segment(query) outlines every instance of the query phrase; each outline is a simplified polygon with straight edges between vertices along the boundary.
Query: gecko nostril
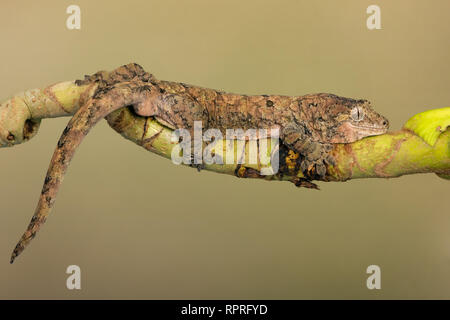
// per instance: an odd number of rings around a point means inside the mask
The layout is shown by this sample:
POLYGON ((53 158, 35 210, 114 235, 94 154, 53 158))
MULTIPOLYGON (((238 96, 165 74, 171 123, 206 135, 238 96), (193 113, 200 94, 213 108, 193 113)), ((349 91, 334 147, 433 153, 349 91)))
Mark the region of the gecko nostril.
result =
POLYGON ((388 125, 388 121, 386 120, 384 120, 382 124, 383 124, 383 126, 387 127, 388 125))

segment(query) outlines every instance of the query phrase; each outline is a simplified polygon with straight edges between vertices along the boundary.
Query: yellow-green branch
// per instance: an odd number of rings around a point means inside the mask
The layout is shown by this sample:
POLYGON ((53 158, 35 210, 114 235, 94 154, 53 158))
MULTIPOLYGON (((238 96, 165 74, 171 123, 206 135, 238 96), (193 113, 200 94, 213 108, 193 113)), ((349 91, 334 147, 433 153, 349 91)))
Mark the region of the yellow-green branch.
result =
MULTIPOLYGON (((417 173, 435 173, 444 178, 450 178, 450 131, 448 127, 450 120, 449 108, 427 111, 425 116, 417 115, 408 122, 403 130, 365 139, 349 144, 336 144, 332 151, 336 164, 328 166, 325 181, 342 181, 359 178, 386 178, 417 173)), ((5 147, 25 142, 36 134, 41 119, 72 115, 86 99, 92 96, 96 89, 95 85, 87 86, 79 86, 72 82, 63 82, 43 89, 30 90, 16 96, 0 105, 0 146, 5 147)), ((126 138, 154 153, 170 158, 175 144, 171 139, 172 131, 151 118, 139 117, 127 108, 121 108, 107 117, 109 125, 126 138)), ((284 158, 280 159, 284 169, 280 175, 259 176, 260 165, 244 163, 242 165, 230 164, 221 165, 215 164, 205 166, 206 170, 244 177, 263 178, 269 180, 290 180, 304 176, 295 164, 299 156, 290 151, 284 158)), ((245 147, 248 154, 248 143, 245 147)))
MULTIPOLYGON (((374 137, 369 137, 351 144, 336 144, 332 153, 336 161, 336 166, 329 166, 326 181, 342 181, 359 178, 389 178, 408 174, 433 172, 442 175, 448 174, 450 170, 450 129, 440 135, 434 146, 430 146, 421 138, 407 129, 374 137)), ((149 150, 170 159, 175 143, 171 142, 171 130, 160 125, 157 121, 137 116, 129 109, 124 108, 116 111, 107 117, 108 123, 124 137, 149 150)), ((214 164, 205 166, 207 170, 234 175, 238 174, 236 165, 221 165, 214 164)), ((294 177, 303 177, 302 172, 291 170, 288 174, 260 177, 269 180, 273 179, 290 180, 294 177)), ((257 165, 244 163, 241 175, 245 176, 245 168, 259 169, 257 165)), ((288 164, 297 156, 292 153, 285 159, 280 159, 288 164)), ((248 144, 245 151, 248 155, 248 144)), ((256 174, 248 177, 258 177, 256 174)))

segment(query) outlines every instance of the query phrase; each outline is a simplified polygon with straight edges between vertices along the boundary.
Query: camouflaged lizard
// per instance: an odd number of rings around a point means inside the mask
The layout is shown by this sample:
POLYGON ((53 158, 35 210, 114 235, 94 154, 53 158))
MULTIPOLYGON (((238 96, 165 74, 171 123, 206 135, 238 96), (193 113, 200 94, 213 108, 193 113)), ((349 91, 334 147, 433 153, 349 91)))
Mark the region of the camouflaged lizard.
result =
POLYGON ((163 125, 173 129, 183 128, 192 132, 194 121, 202 121, 204 129, 213 128, 221 130, 225 134, 226 129, 239 128, 245 130, 252 128, 263 129, 279 128, 280 142, 302 156, 301 168, 305 173, 313 172, 315 177, 325 177, 327 164, 332 164, 333 160, 328 154, 335 143, 350 143, 368 136, 383 134, 388 130, 388 120, 373 110, 367 100, 357 100, 324 93, 299 96, 261 95, 250 96, 230 93, 173 82, 158 80, 137 64, 129 64, 110 72, 100 72, 76 81, 77 85, 94 84, 98 86, 94 95, 86 101, 69 122, 60 139, 51 161, 36 210, 26 231, 13 251, 11 262, 21 253, 45 221, 53 205, 56 195, 65 173, 78 145, 96 123, 113 111, 126 106, 132 106, 138 116, 153 117, 163 125))

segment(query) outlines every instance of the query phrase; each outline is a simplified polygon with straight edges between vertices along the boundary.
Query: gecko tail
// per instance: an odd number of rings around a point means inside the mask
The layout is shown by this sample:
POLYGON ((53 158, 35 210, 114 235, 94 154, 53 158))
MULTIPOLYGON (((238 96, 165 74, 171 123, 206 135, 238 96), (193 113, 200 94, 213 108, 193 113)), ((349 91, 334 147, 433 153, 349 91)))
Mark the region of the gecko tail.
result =
POLYGON ((145 94, 146 90, 137 90, 138 84, 121 83, 115 86, 110 90, 92 98, 76 112, 61 135, 55 150, 48 169, 37 207, 27 229, 24 233, 12 252, 10 263, 12 264, 14 261, 30 243, 45 222, 52 208, 56 198, 57 193, 63 180, 64 176, 77 148, 93 126, 110 113, 122 107, 129 105, 136 105, 148 98, 145 94))
MULTIPOLYGON (((10 262, 12 264, 17 256, 23 251, 32 240, 41 227, 45 222, 52 208, 58 191, 64 177, 64 175, 73 156, 75 150, 85 135, 80 135, 79 131, 69 123, 62 135, 55 150, 48 170, 45 179, 44 183, 35 212, 26 230, 17 244, 13 251, 10 262)), ((73 126, 79 121, 71 121, 73 126)))
POLYGON ((26 230, 15 247, 11 256, 10 264, 15 260, 33 239, 38 231, 45 222, 52 209, 56 196, 64 177, 66 171, 74 154, 76 149, 79 145, 87 132, 80 130, 84 123, 83 118, 85 118, 83 113, 77 114, 71 120, 61 136, 57 146, 55 150, 46 175, 44 183, 35 212, 26 230))

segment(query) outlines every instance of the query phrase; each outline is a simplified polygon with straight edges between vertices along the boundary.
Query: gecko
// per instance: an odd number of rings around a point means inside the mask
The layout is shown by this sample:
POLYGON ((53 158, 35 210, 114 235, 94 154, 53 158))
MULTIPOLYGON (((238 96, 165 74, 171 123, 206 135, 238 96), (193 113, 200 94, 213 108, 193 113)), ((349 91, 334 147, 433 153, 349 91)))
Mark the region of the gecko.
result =
POLYGON ((171 129, 188 129, 192 134, 194 121, 201 121, 204 129, 215 128, 224 133, 226 129, 240 128, 244 130, 252 128, 265 129, 279 128, 279 141, 290 149, 303 156, 302 171, 312 170, 319 177, 325 176, 327 165, 334 163, 329 154, 333 144, 342 143, 351 143, 366 137, 387 133, 390 124, 386 118, 375 111, 368 100, 347 98, 327 93, 311 94, 299 96, 265 95, 245 95, 229 93, 176 82, 158 80, 135 62, 120 67, 109 73, 102 71, 76 81, 76 85, 96 84, 97 88, 92 97, 86 99, 71 119, 61 135, 50 163, 36 209, 27 229, 13 251, 10 262, 13 263, 15 259, 27 246, 47 219, 66 171, 77 147, 95 124, 112 112, 125 106, 130 106, 138 116, 155 118, 160 124, 171 129))

